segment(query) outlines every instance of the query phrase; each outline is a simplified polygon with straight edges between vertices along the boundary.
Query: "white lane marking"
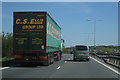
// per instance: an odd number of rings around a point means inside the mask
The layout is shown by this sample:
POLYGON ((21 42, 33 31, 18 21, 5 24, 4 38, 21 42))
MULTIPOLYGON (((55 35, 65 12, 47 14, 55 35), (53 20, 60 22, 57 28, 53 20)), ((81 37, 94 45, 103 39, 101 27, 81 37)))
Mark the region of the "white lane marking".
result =
POLYGON ((70 60, 70 59, 71 58, 67 59, 70 60))
POLYGON ((67 63, 67 61, 64 62, 67 63))
POLYGON ((56 69, 60 69, 62 67, 60 66, 56 69))
POLYGON ((101 64, 111 70, 120 75, 120 73, 116 70, 108 66, 101 62, 90 56, 90 58, 101 64))
POLYGON ((75 64, 88 64, 90 62, 69 62, 69 61, 66 63, 75 64))
POLYGON ((6 69, 10 67, 2 67, 4 68, 0 68, 0 70, 6 69))

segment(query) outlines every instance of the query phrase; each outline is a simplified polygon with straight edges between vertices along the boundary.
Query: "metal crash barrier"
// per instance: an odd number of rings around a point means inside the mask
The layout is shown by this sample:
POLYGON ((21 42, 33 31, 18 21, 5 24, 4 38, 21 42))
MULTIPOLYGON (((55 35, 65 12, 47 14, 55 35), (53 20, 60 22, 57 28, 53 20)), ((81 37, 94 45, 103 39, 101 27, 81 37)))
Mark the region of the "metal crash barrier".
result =
POLYGON ((103 59, 105 63, 111 64, 112 65, 118 68, 120 68, 120 56, 110 55, 96 55, 97 57, 103 59))

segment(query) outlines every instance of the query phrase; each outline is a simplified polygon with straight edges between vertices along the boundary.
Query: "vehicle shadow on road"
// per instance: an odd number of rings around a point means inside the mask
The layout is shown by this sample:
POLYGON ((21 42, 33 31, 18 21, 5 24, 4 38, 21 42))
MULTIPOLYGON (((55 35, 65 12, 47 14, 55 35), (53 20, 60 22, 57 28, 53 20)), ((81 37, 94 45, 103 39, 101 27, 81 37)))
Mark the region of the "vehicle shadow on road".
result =
POLYGON ((41 67, 45 65, 42 64, 16 64, 8 66, 11 67, 16 67, 27 68, 31 68, 34 67, 32 68, 37 67, 40 66, 38 67, 42 66, 41 67))
POLYGON ((18 63, 13 61, 15 60, 10 60, 12 61, 8 61, 1 63, 2 65, 0 66, 5 67, 16 67, 27 68, 25 67, 29 68, 36 67, 41 67, 46 66, 48 65, 43 65, 43 63, 33 64, 35 63, 23 63, 25 64, 18 63))

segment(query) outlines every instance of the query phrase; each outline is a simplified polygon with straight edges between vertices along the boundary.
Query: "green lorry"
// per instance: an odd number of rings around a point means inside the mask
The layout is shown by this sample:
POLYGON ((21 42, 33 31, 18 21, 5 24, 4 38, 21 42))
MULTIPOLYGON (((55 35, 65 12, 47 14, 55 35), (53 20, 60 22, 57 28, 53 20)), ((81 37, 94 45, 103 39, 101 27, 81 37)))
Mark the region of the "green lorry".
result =
POLYGON ((23 63, 21 64, 28 63, 43 63, 45 65, 49 65, 53 63, 55 59, 56 60, 61 60, 62 54, 62 44, 63 42, 61 38, 61 29, 57 24, 51 17, 47 12, 14 12, 14 16, 13 35, 13 49, 15 61, 18 62, 23 63))

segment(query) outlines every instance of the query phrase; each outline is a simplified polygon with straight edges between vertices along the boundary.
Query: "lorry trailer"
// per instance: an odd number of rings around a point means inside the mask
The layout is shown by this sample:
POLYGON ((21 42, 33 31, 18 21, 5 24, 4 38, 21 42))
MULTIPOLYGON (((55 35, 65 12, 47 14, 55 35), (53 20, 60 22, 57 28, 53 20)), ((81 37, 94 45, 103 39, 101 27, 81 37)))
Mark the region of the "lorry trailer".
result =
POLYGON ((56 60, 61 60, 62 56, 62 46, 63 40, 61 38, 61 29, 58 25, 47 12, 14 12, 14 16, 13 35, 13 50, 15 61, 16 62, 18 62, 22 64, 27 63, 43 63, 45 65, 49 65, 53 63, 55 59, 56 60))

